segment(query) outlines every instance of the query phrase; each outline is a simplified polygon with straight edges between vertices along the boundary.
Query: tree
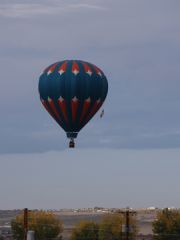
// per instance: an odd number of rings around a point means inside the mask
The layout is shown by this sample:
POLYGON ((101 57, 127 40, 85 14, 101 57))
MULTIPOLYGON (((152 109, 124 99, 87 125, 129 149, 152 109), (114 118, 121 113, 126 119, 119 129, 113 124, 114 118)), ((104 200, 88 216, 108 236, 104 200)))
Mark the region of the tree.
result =
POLYGON ((91 221, 82 221, 78 223, 75 227, 72 232, 71 239, 72 240, 98 240, 98 228, 99 230, 98 224, 91 221))
MULTIPOLYGON (((48 213, 44 211, 30 211, 28 215, 28 226, 29 230, 31 230, 35 231, 35 239, 38 240, 42 240, 55 238, 59 237, 63 230, 63 226, 61 221, 54 215, 52 213, 48 213)), ((14 239, 19 240, 23 240, 24 236, 24 228, 23 224, 24 217, 22 213, 21 215, 19 215, 11 222, 11 226, 14 239)))
POLYGON ((104 217, 103 218, 99 225, 99 240, 117 240, 122 239, 122 228, 124 220, 122 215, 120 214, 109 214, 104 217))
MULTIPOLYGON (((125 218, 123 214, 116 213, 114 214, 109 214, 103 217, 100 223, 96 223, 89 221, 83 221, 76 225, 72 232, 71 240, 120 240, 124 239, 124 235, 123 230, 122 228, 125 222, 125 218)), ((136 236, 137 226, 134 218, 130 217, 130 225, 131 227, 130 236, 136 236)))
POLYGON ((157 218, 153 223, 153 227, 154 239, 159 240, 176 240, 180 239, 180 211, 174 210, 170 210, 166 209, 158 213, 157 218))
MULTIPOLYGON (((126 239, 124 238, 125 234, 125 222, 126 222, 124 214, 115 213, 113 214, 109 214, 104 217, 100 223, 99 228, 99 240, 117 240, 126 239), (123 228, 124 226, 124 230, 123 228)), ((137 231, 137 225, 136 220, 134 217, 130 216, 129 219, 130 228, 130 232, 129 236, 132 237, 133 237, 136 235, 137 231)))

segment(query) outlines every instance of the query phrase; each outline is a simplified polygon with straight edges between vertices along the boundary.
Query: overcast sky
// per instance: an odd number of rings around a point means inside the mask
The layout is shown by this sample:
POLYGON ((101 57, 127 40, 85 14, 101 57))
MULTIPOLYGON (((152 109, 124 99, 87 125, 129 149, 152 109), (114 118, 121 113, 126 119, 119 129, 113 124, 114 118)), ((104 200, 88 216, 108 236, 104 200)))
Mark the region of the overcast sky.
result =
POLYGON ((180 0, 175 0, 35 0, 0 0, 0 108, 1 112, 0 125, 0 161, 2 174, 0 178, 6 177, 10 180, 0 182, 0 191, 4 198, 1 202, 0 208, 6 208, 24 207, 23 202, 30 198, 27 193, 24 199, 19 196, 26 192, 24 183, 34 188, 30 192, 34 201, 26 203, 33 207, 55 207, 85 206, 101 204, 112 206, 130 205, 137 206, 178 204, 178 196, 176 187, 165 192, 165 187, 167 183, 167 171, 163 172, 162 167, 163 159, 166 158, 165 168, 171 169, 168 180, 171 187, 177 184, 178 180, 175 175, 180 166, 178 159, 180 159, 180 66, 180 0), (67 149, 68 142, 64 133, 41 106, 38 91, 38 81, 43 69, 51 63, 66 59, 80 59, 91 62, 100 67, 108 78, 109 88, 107 99, 104 105, 105 115, 101 120, 98 114, 79 134, 76 145, 78 150, 74 154, 67 149), (90 166, 90 171, 100 178, 102 185, 96 185, 94 180, 90 185, 90 174, 86 186, 73 189, 73 185, 67 179, 69 175, 68 166, 75 169, 77 174, 73 181, 75 185, 84 180, 87 169, 83 173, 83 167, 90 166), (131 197, 134 197, 134 184, 144 180, 144 174, 141 180, 136 170, 128 176, 128 170, 131 166, 125 153, 131 153, 131 160, 139 171, 145 172, 148 184, 139 187, 139 192, 132 203, 131 197), (63 182, 63 188, 69 189, 63 197, 53 185, 54 181, 59 184, 63 182), (32 175, 28 174, 25 182, 21 183, 20 177, 24 168, 32 168, 32 175), (116 180, 126 193, 115 201, 118 186, 113 186, 116 180), (156 168, 156 180, 161 179, 158 184, 150 183, 152 176, 149 172, 156 168), (109 175, 109 186, 111 193, 98 191, 106 188, 106 175, 109 175), (48 170, 46 185, 41 186, 41 178, 44 179, 48 170), (155 195, 148 193, 148 188, 155 188, 155 195), (103 165, 102 156, 106 157, 107 169, 103 165), (59 164, 59 174, 54 166, 53 161, 59 164), (84 195, 90 189, 91 196, 87 199, 88 194, 84 195), (43 197, 47 195, 51 196, 49 200, 43 197), (125 169, 126 175, 122 174, 122 169, 125 169), (125 182, 130 190, 126 191, 125 182), (15 191, 20 192, 13 198, 15 191), (66 162, 64 158, 68 159, 71 154, 70 160, 66 162), (142 155, 138 161, 138 154, 142 155), (45 157, 45 165, 42 163, 45 157), (110 165, 112 170, 108 172, 110 165), (57 175, 53 176, 54 170, 57 175), (150 155, 154 154, 151 160, 150 155))
POLYGON ((73 151, 66 150, 59 152, 54 152, 30 154, 1 155, 0 160, 3 166, 0 169, 0 187, 1 195, 0 208, 25 208, 23 207, 44 209, 74 208, 93 207, 97 206, 104 207, 130 207, 137 208, 154 206, 159 207, 180 207, 179 178, 180 160, 179 162, 180 150, 132 150, 102 149, 76 149, 73 151))

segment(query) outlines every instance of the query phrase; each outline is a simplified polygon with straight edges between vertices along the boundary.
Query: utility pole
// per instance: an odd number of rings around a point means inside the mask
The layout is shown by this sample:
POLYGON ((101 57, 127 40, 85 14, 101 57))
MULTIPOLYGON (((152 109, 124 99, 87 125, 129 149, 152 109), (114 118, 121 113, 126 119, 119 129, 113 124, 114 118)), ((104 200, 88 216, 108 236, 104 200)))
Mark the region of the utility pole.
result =
POLYGON ((129 240, 129 229, 130 231, 129 226, 129 210, 126 210, 125 214, 126 218, 125 216, 126 220, 125 229, 125 235, 126 233, 125 237, 126 235, 126 240, 129 240))
POLYGON ((27 240, 28 224, 28 208, 25 208, 24 211, 24 240, 27 240))
POLYGON ((130 240, 130 215, 133 215, 137 213, 134 211, 130 211, 129 208, 125 208, 127 209, 124 211, 119 211, 118 209, 117 213, 120 213, 125 215, 125 240, 130 240))

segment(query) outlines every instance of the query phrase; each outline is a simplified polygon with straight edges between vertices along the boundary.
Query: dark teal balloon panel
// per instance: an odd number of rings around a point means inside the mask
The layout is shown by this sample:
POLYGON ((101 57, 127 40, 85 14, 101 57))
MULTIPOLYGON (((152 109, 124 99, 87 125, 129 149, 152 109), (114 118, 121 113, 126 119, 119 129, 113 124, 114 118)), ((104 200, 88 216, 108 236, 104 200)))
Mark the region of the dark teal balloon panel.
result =
POLYGON ((75 138, 80 130, 81 130, 94 115, 99 109, 102 105, 106 97, 108 90, 108 83, 106 78, 103 72, 96 66, 90 63, 78 60, 64 60, 66 61, 57 62, 53 64, 46 68, 40 77, 39 82, 39 88, 40 98, 43 105, 50 114, 56 121, 65 131, 69 138, 75 138))

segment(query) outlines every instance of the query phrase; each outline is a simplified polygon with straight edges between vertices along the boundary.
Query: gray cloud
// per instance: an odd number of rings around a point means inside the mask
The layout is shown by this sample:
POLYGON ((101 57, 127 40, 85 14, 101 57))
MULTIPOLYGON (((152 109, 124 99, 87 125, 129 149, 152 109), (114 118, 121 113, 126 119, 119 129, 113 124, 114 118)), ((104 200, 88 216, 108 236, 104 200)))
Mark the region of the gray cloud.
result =
POLYGON ((57 15, 70 13, 74 11, 84 10, 105 10, 105 8, 91 3, 85 3, 89 1, 77 1, 73 4, 69 1, 63 2, 65 1, 49 1, 41 2, 41 0, 38 4, 38 1, 34 2, 34 3, 29 1, 29 3, 25 2, 19 3, 13 2, 15 3, 6 3, 0 4, 0 15, 1 17, 14 18, 26 18, 43 15, 52 15, 56 14, 57 15))

